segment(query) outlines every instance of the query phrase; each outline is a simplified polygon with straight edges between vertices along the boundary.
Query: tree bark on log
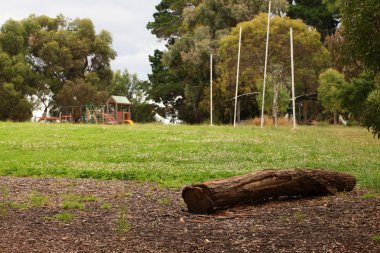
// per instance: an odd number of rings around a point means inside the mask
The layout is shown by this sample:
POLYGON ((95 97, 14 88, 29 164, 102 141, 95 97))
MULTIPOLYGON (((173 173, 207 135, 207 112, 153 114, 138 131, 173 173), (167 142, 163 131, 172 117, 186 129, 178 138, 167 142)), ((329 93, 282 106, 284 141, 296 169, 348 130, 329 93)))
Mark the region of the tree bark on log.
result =
POLYGON ((245 175, 239 176, 187 186, 182 190, 182 196, 188 208, 189 212, 196 213, 210 213, 218 209, 224 209, 238 204, 258 202, 273 198, 285 196, 304 196, 335 195, 337 191, 352 191, 356 184, 356 178, 350 174, 326 170, 292 169, 286 170, 265 170, 245 175))

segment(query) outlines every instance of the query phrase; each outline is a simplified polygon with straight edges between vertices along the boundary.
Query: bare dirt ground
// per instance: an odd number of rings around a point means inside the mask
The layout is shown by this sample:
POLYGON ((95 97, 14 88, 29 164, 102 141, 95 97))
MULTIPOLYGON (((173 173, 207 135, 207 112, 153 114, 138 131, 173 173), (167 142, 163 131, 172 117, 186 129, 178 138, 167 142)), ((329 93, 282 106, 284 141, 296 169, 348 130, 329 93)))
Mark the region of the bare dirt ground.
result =
POLYGON ((301 199, 278 200, 251 206, 241 206, 211 215, 197 215, 189 214, 181 198, 180 189, 172 190, 148 183, 75 179, 51 179, 0 177, 0 252, 170 252, 349 252, 380 252, 380 196, 358 189, 348 193, 341 193, 336 196, 301 199), (59 218, 63 212, 73 216, 67 219, 59 218), (78 203, 70 205, 67 201, 78 203))

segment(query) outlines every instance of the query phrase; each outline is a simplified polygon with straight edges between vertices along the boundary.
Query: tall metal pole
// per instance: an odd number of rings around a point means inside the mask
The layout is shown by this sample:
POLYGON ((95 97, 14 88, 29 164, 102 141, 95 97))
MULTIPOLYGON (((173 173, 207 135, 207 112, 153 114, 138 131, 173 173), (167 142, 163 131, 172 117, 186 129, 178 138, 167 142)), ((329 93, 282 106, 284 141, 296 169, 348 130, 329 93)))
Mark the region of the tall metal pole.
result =
POLYGON ((241 45, 242 27, 240 27, 239 38, 238 54, 237 67, 236 87, 235 96, 235 100, 234 117, 234 127, 236 127, 237 107, 237 99, 238 91, 239 77, 240 59, 241 45))
POLYGON ((210 54, 210 124, 212 127, 213 123, 213 56, 214 55, 210 54))
POLYGON ((266 43, 265 62, 264 71, 263 90, 262 108, 261 117, 261 128, 263 128, 264 122, 264 113, 265 95, 266 84, 267 72, 268 55, 269 39, 270 23, 271 5, 271 1, 269 1, 268 17, 267 26, 267 32, 266 43))
POLYGON ((296 117, 295 100, 295 95, 294 78, 294 62, 293 45, 293 30, 291 26, 290 29, 290 37, 291 55, 291 70, 292 92, 292 96, 293 114, 293 128, 296 128, 296 117))

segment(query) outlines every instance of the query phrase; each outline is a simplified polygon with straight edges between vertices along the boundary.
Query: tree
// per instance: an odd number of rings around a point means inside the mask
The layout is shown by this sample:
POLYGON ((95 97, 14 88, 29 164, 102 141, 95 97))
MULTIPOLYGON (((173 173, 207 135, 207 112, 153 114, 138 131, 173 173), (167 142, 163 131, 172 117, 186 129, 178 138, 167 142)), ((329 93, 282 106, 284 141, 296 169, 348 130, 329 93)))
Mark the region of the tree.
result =
POLYGON ((377 89, 371 92, 365 102, 363 117, 363 123, 367 128, 370 131, 376 136, 376 134, 379 139, 380 137, 380 116, 379 118, 380 112, 380 87, 377 88, 377 89))
POLYGON ((108 93, 104 91, 98 91, 91 83, 84 79, 76 79, 72 81, 66 81, 64 85, 60 91, 57 95, 57 101, 60 105, 69 106, 97 105, 101 105, 108 97, 108 93))
MULTIPOLYGON (((207 26, 210 30, 211 38, 217 37, 219 33, 224 33, 229 32, 230 28, 235 27, 238 23, 252 19, 260 10, 266 10, 267 6, 267 1, 231 0, 207 0, 203 1, 199 1, 194 7, 188 7, 184 9, 183 16, 183 22, 182 26, 186 32, 190 30, 194 30, 199 26, 207 26)), ((275 5, 280 8, 280 3, 275 5)), ((282 2, 278 0, 275 2, 282 2)))
POLYGON ((372 75, 364 71, 359 77, 353 78, 350 82, 346 84, 340 95, 341 104, 343 109, 348 112, 352 114, 352 118, 359 121, 363 118, 363 110, 366 106, 365 104, 368 96, 375 88, 375 82, 372 75))
POLYGON ((180 81, 176 79, 176 78, 162 62, 163 52, 155 49, 153 56, 149 56, 149 60, 151 64, 152 74, 148 75, 151 85, 147 87, 148 100, 149 99, 153 100, 156 104, 155 110, 166 118, 170 118, 174 121, 177 117, 177 112, 181 110, 184 93, 184 88, 180 81))
POLYGON ((333 118, 334 124, 337 124, 337 112, 344 110, 340 99, 342 91, 347 85, 344 76, 336 70, 330 68, 322 73, 320 75, 319 79, 318 98, 321 102, 325 110, 333 114, 333 118))
MULTIPOLYGON (((268 77, 267 77, 265 98, 264 113, 274 116, 275 126, 277 123, 277 118, 274 114, 282 113, 286 113, 289 107, 291 99, 290 92, 287 87, 279 87, 276 95, 272 88, 277 86, 273 83, 274 81, 270 73, 268 77)), ((257 90, 259 93, 256 98, 258 104, 261 110, 262 103, 263 81, 262 79, 257 82, 257 90)))
POLYGON ((342 8, 343 4, 345 0, 322 0, 323 3, 329 11, 329 12, 333 14, 334 13, 339 13, 340 15, 342 8))
POLYGON ((75 84, 80 84, 84 82, 92 86, 98 92, 108 91, 112 78, 112 71, 110 67, 110 62, 117 55, 111 47, 112 41, 111 35, 106 30, 96 34, 92 21, 88 19, 80 19, 70 20, 60 15, 54 18, 32 15, 26 19, 19 21, 9 20, 2 26, 0 36, 0 46, 5 54, 10 58, 13 72, 0 68, 0 76, 8 76, 8 82, 13 84, 15 89, 25 95, 38 98, 38 102, 45 104, 45 111, 52 105, 57 103, 57 96, 64 87, 66 93, 68 88, 74 88, 75 84), (9 77, 12 72, 13 78, 9 77))
POLYGON ((21 53, 25 50, 25 42, 24 38, 26 34, 23 25, 19 22, 10 19, 1 27, 0 32, 1 30, 0 37, 0 44, 3 51, 8 53, 9 55, 13 56, 17 55, 21 53))
POLYGON ((141 123, 145 123, 154 121, 155 110, 154 112, 155 106, 151 102, 146 100, 147 96, 146 91, 151 84, 147 81, 143 81, 138 79, 136 74, 132 74, 131 83, 129 91, 131 92, 131 97, 130 99, 132 103, 132 112, 133 112, 132 116, 134 120, 141 123))
POLYGON ((374 135, 379 137, 380 129, 379 96, 380 82, 379 78, 380 64, 380 15, 380 2, 376 0, 367 0, 361 1, 357 0, 347 1, 336 0, 338 8, 340 8, 342 15, 343 36, 347 42, 349 52, 355 60, 361 63, 370 76, 361 76, 360 79, 354 80, 352 84, 355 92, 353 98, 359 97, 359 102, 356 102, 356 105, 363 101, 366 93, 368 96, 365 101, 361 110, 354 105, 350 104, 353 110, 358 114, 360 113, 360 120, 374 135))
POLYGON ((132 76, 126 68, 122 73, 120 70, 115 71, 114 75, 113 76, 112 83, 110 87, 110 91, 109 91, 111 95, 123 96, 127 96, 130 100, 131 99, 134 92, 133 90, 134 84, 133 86, 132 82, 136 82, 137 77, 134 73, 132 76))
MULTIPOLYGON (((300 20, 293 20, 287 17, 274 16, 271 21, 270 39, 268 61, 269 84, 273 86, 268 89, 273 91, 272 110, 272 116, 275 124, 276 124, 278 113, 278 99, 280 91, 284 91, 289 94, 291 72, 290 65, 290 37, 289 33, 290 27, 293 27, 294 36, 295 81, 297 94, 310 94, 316 91, 318 78, 320 71, 328 66, 330 62, 327 50, 323 47, 320 41, 320 35, 316 30, 310 29, 300 20)), ((236 67, 237 59, 236 54, 238 50, 239 28, 243 28, 241 56, 239 94, 258 91, 263 76, 265 55, 265 47, 267 20, 267 14, 260 14, 251 21, 240 23, 237 27, 233 29, 230 35, 225 37, 221 40, 219 53, 220 61, 218 68, 221 72, 218 87, 219 101, 215 102, 221 104, 226 99, 234 97, 236 79, 236 67)), ((228 106, 224 106, 224 111, 219 114, 226 115, 230 113, 228 106)))
POLYGON ((30 120, 31 116, 31 112, 33 105, 27 98, 31 93, 32 89, 30 85, 32 85, 34 76, 23 56, 20 52, 16 52, 14 48, 12 49, 13 53, 19 53, 15 55, 10 55, 3 51, 0 46, 0 120, 4 120, 23 121, 30 120))
POLYGON ((26 121, 31 119, 32 113, 32 106, 23 95, 14 88, 13 84, 4 83, 0 85, 0 121, 8 120, 17 121, 26 121))
POLYGON ((72 80, 67 80, 56 96, 56 103, 60 106, 73 106, 73 114, 74 121, 78 121, 82 115, 81 116, 81 111, 79 108, 83 106, 89 106, 89 107, 102 105, 108 97, 108 93, 105 91, 101 91, 96 88, 89 80, 79 78, 79 79, 72 80))
POLYGON ((132 74, 126 69, 125 69, 122 74, 120 70, 117 70, 114 74, 111 86, 110 87, 110 95, 126 96, 130 101, 135 101, 140 103, 145 101, 147 95, 145 94, 149 84, 147 81, 143 81, 139 79, 136 73, 132 74))
POLYGON ((151 32, 159 38, 168 40, 179 36, 180 32, 180 29, 182 21, 182 13, 183 9, 189 5, 189 1, 185 0, 163 0, 155 7, 157 12, 153 14, 154 21, 147 24, 147 29, 152 31, 151 32))
POLYGON ((169 51, 164 55, 163 60, 164 64, 169 67, 170 71, 176 76, 176 79, 181 80, 184 92, 184 100, 183 109, 180 113, 180 118, 189 123, 199 123, 205 120, 208 114, 208 109, 201 106, 202 99, 204 98, 204 88, 209 82, 209 78, 207 70, 209 63, 210 44, 211 40, 209 31, 207 27, 202 26, 176 40, 175 44, 169 46, 169 51))
POLYGON ((347 41, 350 49, 350 53, 358 60, 362 62, 367 69, 374 71, 375 75, 380 69, 380 14, 380 2, 377 0, 352 0, 348 1, 345 1, 342 8, 342 24, 344 28, 343 35, 347 41))
MULTIPOLYGON (((163 64, 173 78, 173 83, 181 83, 183 89, 178 89, 183 95, 179 93, 175 97, 182 97, 180 110, 178 110, 179 116, 188 123, 199 123, 205 120, 209 115, 208 104, 208 92, 205 92, 209 83, 208 71, 204 71, 209 68, 209 54, 217 51, 219 41, 224 35, 228 34, 231 28, 241 21, 249 20, 261 10, 263 9, 263 4, 267 7, 267 1, 263 0, 256 1, 240 0, 210 0, 202 1, 198 0, 183 5, 178 9, 182 10, 180 14, 176 20, 180 20, 180 26, 176 27, 176 32, 169 35, 165 34, 164 38, 170 38, 167 52, 163 56, 163 64)), ((161 22, 155 17, 154 27, 151 22, 148 26, 155 35, 159 29, 167 32, 171 30, 165 28, 165 22, 161 22)), ((161 3, 169 3, 169 1, 162 0, 161 3)), ((184 1, 172 1, 180 4, 184 1)), ((156 71, 153 75, 157 75, 156 71)))
POLYGON ((367 72, 363 72, 358 78, 354 78, 343 91, 341 97, 342 101, 342 105, 348 112, 352 113, 354 119, 358 120, 362 124, 377 137, 380 138, 380 74, 374 79, 372 74, 367 72))
POLYGON ((134 103, 133 106, 133 111, 132 118, 135 122, 144 123, 154 122, 155 121, 154 116, 155 115, 154 110, 154 105, 151 104, 147 102, 142 102, 140 103, 134 103))
POLYGON ((334 33, 335 29, 339 22, 339 11, 332 8, 328 9, 326 4, 324 4, 322 0, 288 0, 289 4, 287 15, 294 19, 302 19, 308 25, 315 26, 321 34, 321 39, 324 40, 327 35, 334 33))
POLYGON ((345 77, 348 81, 355 77, 358 77, 364 68, 360 61, 354 58, 352 53, 348 46, 347 40, 343 37, 342 32, 342 28, 337 28, 333 34, 326 36, 324 44, 329 51, 332 62, 335 69, 344 74, 345 77))

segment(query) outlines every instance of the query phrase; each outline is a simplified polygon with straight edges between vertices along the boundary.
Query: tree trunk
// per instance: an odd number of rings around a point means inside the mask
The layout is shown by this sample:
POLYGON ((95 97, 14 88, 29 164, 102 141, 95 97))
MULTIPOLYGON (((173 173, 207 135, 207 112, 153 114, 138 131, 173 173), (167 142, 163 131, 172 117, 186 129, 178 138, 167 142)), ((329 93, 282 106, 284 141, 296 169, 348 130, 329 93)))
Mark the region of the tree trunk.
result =
POLYGON ((333 121, 334 125, 337 125, 337 113, 335 110, 333 113, 333 121))
POLYGON ((279 85, 275 84, 274 85, 273 89, 274 88, 273 92, 274 92, 273 96, 272 109, 272 114, 273 124, 276 128, 278 125, 278 103, 279 89, 279 85))
POLYGON ((306 125, 309 123, 309 116, 308 118, 309 112, 309 103, 307 101, 303 101, 303 124, 306 125))
POLYGON ((209 213, 219 209, 224 209, 239 204, 250 202, 258 202, 272 198, 284 196, 305 196, 334 194, 338 191, 351 191, 354 187, 356 183, 356 178, 348 173, 341 173, 333 171, 323 170, 295 169, 287 170, 265 170, 245 175, 187 186, 182 190, 182 196, 190 212, 199 213, 209 213))
POLYGON ((43 103, 45 108, 44 109, 42 115, 43 116, 47 116, 48 105, 47 107, 45 104, 46 103, 43 103))

